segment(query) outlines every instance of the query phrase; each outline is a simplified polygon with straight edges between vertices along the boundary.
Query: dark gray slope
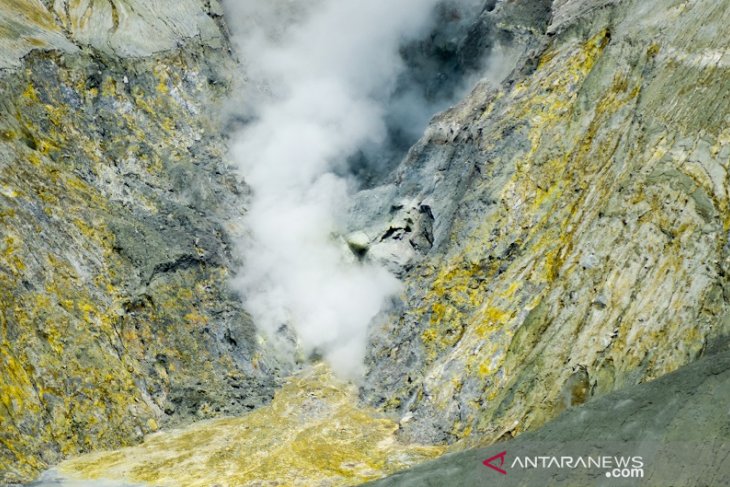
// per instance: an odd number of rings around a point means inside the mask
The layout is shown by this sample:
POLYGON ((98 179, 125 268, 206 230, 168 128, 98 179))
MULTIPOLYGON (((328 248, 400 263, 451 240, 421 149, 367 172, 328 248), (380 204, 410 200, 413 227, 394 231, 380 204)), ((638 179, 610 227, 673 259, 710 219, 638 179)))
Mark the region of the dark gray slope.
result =
POLYGON ((494 486, 584 486, 720 487, 730 485, 730 351, 705 358, 652 382, 628 388, 596 399, 580 407, 570 409, 538 431, 487 447, 452 454, 368 485, 374 487, 397 486, 401 487, 494 486), (606 478, 607 469, 531 469, 509 468, 516 457, 535 456, 584 456, 591 455, 642 456, 645 464, 643 479, 632 478, 626 479, 606 478), (484 466, 482 461, 505 451, 507 475, 503 475, 484 466))

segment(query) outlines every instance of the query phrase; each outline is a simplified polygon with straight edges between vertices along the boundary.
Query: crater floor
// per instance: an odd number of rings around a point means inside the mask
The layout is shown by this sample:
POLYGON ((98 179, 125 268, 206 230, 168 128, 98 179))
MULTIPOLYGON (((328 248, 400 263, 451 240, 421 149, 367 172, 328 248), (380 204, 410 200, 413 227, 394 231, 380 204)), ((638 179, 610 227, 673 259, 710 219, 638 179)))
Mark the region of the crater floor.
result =
POLYGON ((300 486, 323 485, 331 486, 354 485, 392 473, 440 455, 444 451, 443 447, 400 443, 394 436, 400 425, 373 409, 358 407, 357 388, 335 378, 326 365, 320 364, 291 378, 277 393, 272 403, 242 417, 226 418, 198 423, 186 428, 154 434, 141 445, 116 451, 95 453, 72 459, 60 465, 58 472, 68 479, 87 480, 113 479, 134 483, 147 483, 159 486, 202 486, 283 485, 300 486))

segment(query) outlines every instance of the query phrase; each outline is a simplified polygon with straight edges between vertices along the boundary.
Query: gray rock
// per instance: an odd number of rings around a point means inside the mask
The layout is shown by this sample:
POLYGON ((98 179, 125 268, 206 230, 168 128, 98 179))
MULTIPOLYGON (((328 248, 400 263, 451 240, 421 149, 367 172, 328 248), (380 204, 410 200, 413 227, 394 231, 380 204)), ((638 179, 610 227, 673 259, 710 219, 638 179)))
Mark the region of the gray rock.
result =
MULTIPOLYGON (((382 480, 366 484, 373 487, 397 486, 401 487, 454 486, 467 487, 494 484, 509 486, 537 487, 577 485, 584 486, 641 485, 683 487, 730 485, 730 464, 726 461, 730 431, 730 417, 726 408, 730 397, 730 355, 727 351, 722 354, 705 358, 654 381, 603 396, 580 407, 570 409, 534 433, 526 433, 515 439, 507 439, 490 446, 451 454, 382 480), (640 456, 644 465, 641 478, 638 471, 627 471, 628 478, 607 477, 614 472, 612 468, 520 468, 515 459, 537 456, 584 458, 604 456, 629 457, 640 456), (487 467, 482 462, 505 451, 505 476, 487 467)), ((492 464, 500 466, 499 459, 492 464)))
POLYGON ((279 377, 294 366, 290 357, 276 357, 265 347, 240 298, 230 291, 229 280, 241 265, 232 251, 232 241, 244 237, 236 223, 246 211, 247 190, 224 161, 226 143, 218 113, 236 67, 227 49, 214 47, 199 38, 177 51, 144 58, 127 59, 88 48, 66 52, 34 51, 25 57, 23 68, 0 77, 0 228, 0 301, 2 333, 0 344, 0 382, 4 407, 0 408, 0 484, 28 480, 66 456, 95 449, 111 449, 134 442, 162 427, 228 414, 242 414, 270 401, 279 377))
POLYGON ((181 42, 197 37, 203 42, 213 47, 223 47, 227 40, 219 22, 222 12, 218 1, 187 0, 147 2, 139 0, 104 0, 96 2, 74 2, 67 0, 44 2, 37 0, 26 2, 5 0, 0 9, 0 68, 18 67, 26 54, 34 49, 57 50, 73 53, 84 47, 90 47, 106 54, 122 57, 142 57, 179 48, 181 42))
MULTIPOLYGON (((396 241, 391 243, 380 230, 386 258, 406 282, 401 303, 372 327, 362 399, 400 416, 413 415, 400 434, 409 441, 458 443, 461 447, 492 442, 518 422, 518 432, 534 430, 561 412, 575 367, 585 367, 591 394, 600 395, 661 376, 695 360, 710 342, 727 332, 728 297, 726 232, 728 218, 727 167, 727 118, 730 111, 726 71, 727 41, 717 34, 730 6, 727 2, 663 0, 659 2, 560 1, 552 3, 552 13, 532 2, 501 2, 480 18, 495 23, 487 30, 511 33, 512 45, 519 54, 515 69, 498 85, 482 82, 461 102, 436 117, 390 178, 388 190, 371 189, 356 200, 354 221, 363 222, 359 209, 373 206, 359 200, 389 194, 392 208, 410 202, 402 211, 427 205, 434 218, 430 225, 431 245, 401 245, 404 225, 394 225, 396 241)), ((367 227, 389 229, 393 215, 379 212, 367 227)))

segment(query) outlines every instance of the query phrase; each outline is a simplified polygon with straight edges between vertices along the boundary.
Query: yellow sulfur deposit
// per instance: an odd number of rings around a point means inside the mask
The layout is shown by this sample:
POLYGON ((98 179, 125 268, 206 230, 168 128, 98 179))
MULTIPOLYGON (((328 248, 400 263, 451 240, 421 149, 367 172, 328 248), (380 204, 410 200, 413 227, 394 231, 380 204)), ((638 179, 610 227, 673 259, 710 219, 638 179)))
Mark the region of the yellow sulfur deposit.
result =
POLYGON ((277 393, 272 403, 242 417, 205 421, 187 428, 151 435, 142 445, 116 451, 91 454, 68 461, 59 467, 62 474, 83 479, 113 478, 162 486, 243 486, 252 485, 303 486, 336 486, 353 485, 377 478, 440 455, 444 449, 438 446, 424 446, 400 443, 394 436, 399 424, 369 408, 359 406, 355 387, 335 379, 325 365, 320 364, 290 379, 277 393))

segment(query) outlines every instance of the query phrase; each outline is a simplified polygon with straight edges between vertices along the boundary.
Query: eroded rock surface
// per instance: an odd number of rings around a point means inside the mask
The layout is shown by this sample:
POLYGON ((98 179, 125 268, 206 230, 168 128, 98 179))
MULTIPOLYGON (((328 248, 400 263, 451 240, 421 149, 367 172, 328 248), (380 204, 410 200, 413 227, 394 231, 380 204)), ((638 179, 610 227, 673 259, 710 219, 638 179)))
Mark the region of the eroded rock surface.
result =
POLYGON ((244 486, 281 485, 306 487, 316 485, 339 486, 354 485, 421 463, 442 453, 442 447, 402 444, 394 437, 399 425, 371 408, 357 407, 357 388, 334 378, 326 366, 320 364, 292 378, 278 391, 272 403, 240 418, 229 418, 202 422, 186 429, 156 434, 137 447, 110 453, 91 454, 62 464, 59 469, 63 474, 91 479, 114 479, 160 486, 244 486))
MULTIPOLYGON (((0 80, 0 418, 0 483, 28 480, 68 455, 129 444, 164 425, 221 415, 243 413, 271 400, 279 365, 259 345, 254 325, 227 283, 238 265, 233 256, 232 239, 242 231, 238 222, 245 209, 246 189, 223 162, 226 147, 217 113, 228 93, 234 66, 221 31, 213 42, 184 27, 201 19, 192 15, 174 32, 183 49, 150 55, 169 46, 163 42, 132 54, 148 54, 143 58, 127 58, 114 49, 115 36, 103 41, 90 31, 84 43, 53 20, 63 2, 55 2, 56 10, 47 10, 41 2, 0 2, 0 17, 18 29, 48 29, 47 45, 24 56, 21 67, 5 72, 0 80)), ((141 3, 128 22, 164 22, 156 8, 184 15, 194 2, 141 3)), ((88 27, 103 25, 97 18, 105 1, 87 5, 88 27)), ((166 38, 123 27, 142 43, 166 38)), ((16 31, 0 31, 5 42, 22 42, 16 31)), ((132 3, 112 1, 118 9, 130 7, 132 3)), ((213 16, 200 21, 216 26, 213 16)), ((1 48, 3 57, 16 52, 1 48)))
POLYGON ((730 355, 727 351, 700 360, 650 383, 630 387, 618 392, 611 393, 565 413, 536 432, 529 432, 513 440, 450 455, 368 485, 374 487, 437 487, 447 485, 469 487, 496 484, 514 487, 579 485, 583 487, 624 485, 628 486, 719 487, 730 485, 730 464, 727 460, 730 449, 730 418, 726 406, 730 398, 730 355), (643 464, 641 475, 636 471, 625 472, 626 478, 615 478, 613 468, 557 468, 521 468, 515 459, 533 458, 537 456, 583 458, 608 456, 616 458, 640 457, 643 464), (485 467, 482 461, 505 451, 505 475, 485 467))
POLYGON ((223 47, 225 43, 220 21, 223 11, 218 0, 169 0, 150 2, 139 0, 1 0, 0 5, 0 68, 20 67, 23 56, 34 49, 56 49, 71 53, 89 47, 109 55, 123 57, 144 57, 158 52, 174 50, 180 47, 180 42, 192 38, 197 38, 204 43, 216 47, 223 47))
POLYGON ((730 16, 730 2, 664 0, 656 2, 554 2, 550 23, 525 42, 525 54, 500 88, 482 82, 463 102, 437 117, 394 175, 395 189, 375 188, 358 203, 363 209, 372 201, 412 215, 409 226, 397 222, 374 239, 372 254, 378 258, 378 246, 403 246, 412 254, 407 261, 390 260, 403 271, 406 291, 396 310, 373 328, 364 398, 371 403, 412 418, 403 434, 418 441, 483 443, 537 428, 566 408, 595 396, 661 376, 695 360, 710 341, 728 332, 728 233, 730 222, 727 187, 730 152, 727 36, 718 35, 730 16), (428 217, 431 246, 415 235, 428 217))

